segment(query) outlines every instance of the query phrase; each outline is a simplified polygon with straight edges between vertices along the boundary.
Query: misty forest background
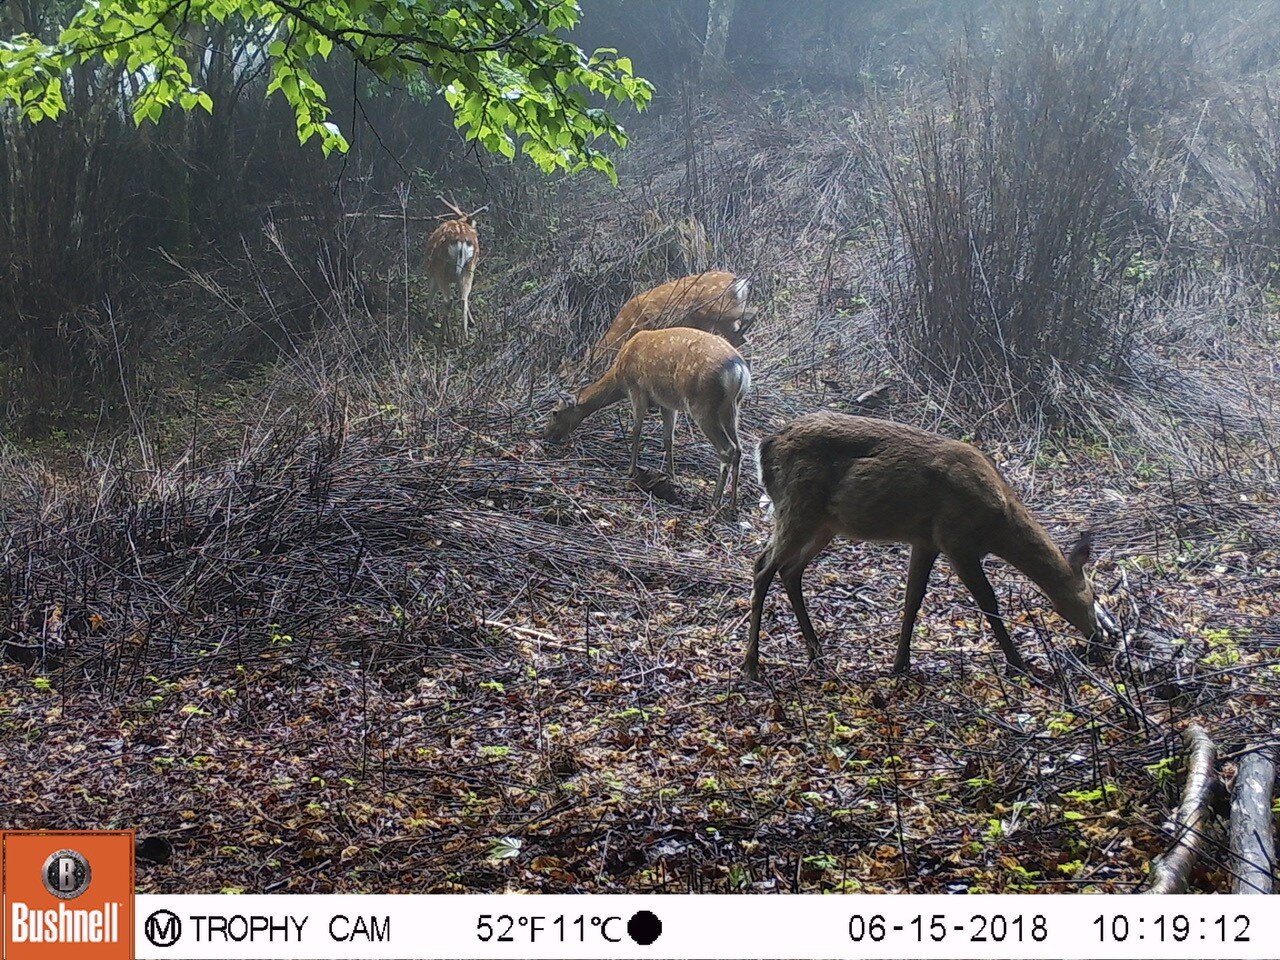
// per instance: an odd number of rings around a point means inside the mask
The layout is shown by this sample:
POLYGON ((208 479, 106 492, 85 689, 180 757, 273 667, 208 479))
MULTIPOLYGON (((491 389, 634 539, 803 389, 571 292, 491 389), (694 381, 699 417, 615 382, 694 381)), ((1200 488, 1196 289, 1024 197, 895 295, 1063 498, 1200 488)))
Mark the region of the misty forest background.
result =
MULTIPOLYGON (((0 105, 0 827, 132 827, 157 844, 139 873, 143 891, 1129 891, 1143 886, 1185 779, 1181 731, 1194 719, 1212 735, 1225 784, 1244 748, 1276 741, 1279 683, 1280 5, 1272 0, 1046 3, 850 0, 584 0, 574 44, 617 48, 655 88, 647 111, 612 105, 632 142, 608 151, 619 175, 547 173, 467 141, 429 85, 378 78, 340 50, 316 67, 350 151, 300 144, 294 114, 255 65, 261 41, 229 19, 197 77, 216 105, 135 124, 120 76, 82 71, 61 118, 32 124, 0 105), (913 676, 889 678, 907 561, 903 546, 834 545, 810 572, 810 604, 832 662, 826 676, 809 671, 792 614, 776 593, 766 614, 765 683, 740 679, 752 563, 769 532, 752 477, 739 516, 706 516, 715 455, 699 435, 681 432, 676 503, 653 497, 626 481, 628 410, 601 412, 562 449, 536 439, 557 392, 582 382, 563 374, 633 293, 707 267, 749 276, 761 316, 746 347, 755 385, 743 415, 748 441, 816 407, 885 416, 974 441, 991 455, 1060 543, 1095 527, 1098 591, 1135 639, 1098 664, 1075 658, 1080 641, 1016 571, 990 564, 1011 632, 1050 681, 1007 679, 993 638, 956 579, 940 567, 917 629, 913 676), (428 300, 421 253, 442 195, 481 215, 473 343, 446 344, 428 300)), ((4 35, 56 33, 76 6, 59 0, 12 0, 0 8, 4 35)), ((1213 827, 1191 885, 1206 892, 1230 886, 1222 830, 1213 827)), ((656 417, 642 456, 658 465, 656 417)))

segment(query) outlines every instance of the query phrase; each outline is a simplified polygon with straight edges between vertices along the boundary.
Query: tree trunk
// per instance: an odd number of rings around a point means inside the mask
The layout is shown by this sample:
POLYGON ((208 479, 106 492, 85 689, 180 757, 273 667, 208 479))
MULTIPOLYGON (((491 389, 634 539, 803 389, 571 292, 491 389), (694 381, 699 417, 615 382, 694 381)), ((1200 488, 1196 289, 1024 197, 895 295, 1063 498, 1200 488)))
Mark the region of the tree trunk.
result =
POLYGON ((736 0, 709 0, 708 17, 703 58, 703 69, 722 67, 724 63, 728 37, 736 0))

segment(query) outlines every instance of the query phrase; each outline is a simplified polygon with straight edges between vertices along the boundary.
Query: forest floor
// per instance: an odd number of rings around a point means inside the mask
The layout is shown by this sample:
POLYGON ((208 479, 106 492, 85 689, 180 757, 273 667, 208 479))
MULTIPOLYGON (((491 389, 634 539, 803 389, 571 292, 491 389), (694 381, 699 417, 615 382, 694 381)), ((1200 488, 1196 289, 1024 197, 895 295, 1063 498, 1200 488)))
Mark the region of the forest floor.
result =
MULTIPOLYGON (((677 452, 679 504, 653 498, 625 480, 629 415, 619 407, 596 416, 562 449, 535 439, 553 384, 539 356, 558 347, 556 328, 533 328, 514 293, 473 346, 442 353, 429 346, 358 378, 328 377, 307 401, 274 397, 211 414, 200 442, 161 469, 114 466, 69 492, 10 483, 1 590, 8 610, 0 675, 0 827, 131 828, 174 844, 170 862, 141 866, 143 892, 1133 891, 1170 838, 1165 824, 1180 789, 1181 728, 1195 718, 1216 738, 1225 777, 1244 746, 1275 734, 1280 683, 1280 540, 1271 433, 1239 424, 1187 463, 1116 435, 1090 438, 998 427, 999 410, 967 435, 988 451, 1061 544, 1087 524, 1099 534, 1095 575, 1101 598, 1126 625, 1169 639, 1164 666, 1149 672, 1123 653, 1088 666, 1074 657, 1083 646, 1030 583, 999 561, 988 564, 1013 637, 1046 680, 1010 679, 989 630, 946 565, 938 565, 916 634, 912 675, 890 678, 907 558, 901 547, 835 544, 811 567, 806 592, 830 661, 824 675, 810 669, 782 591, 772 594, 765 621, 763 682, 741 678, 751 567, 769 532, 749 471, 737 517, 706 515, 715 461, 707 443, 682 425, 677 452)), ((750 349, 756 387, 744 413, 749 443, 803 409, 854 409, 864 389, 889 385, 884 415, 960 433, 958 415, 906 388, 861 339, 871 313, 822 300, 808 276, 775 282, 750 349)), ((1246 378, 1266 410, 1280 397, 1266 350, 1242 346, 1227 358, 1182 349, 1177 364, 1224 383, 1246 378)), ((1195 886, 1223 889, 1222 852, 1213 847, 1195 886)), ((644 463, 660 464, 657 417, 647 428, 644 463)), ((583 283, 616 310, 618 281, 583 283)), ((514 266, 500 290, 529 292, 514 266)))
MULTIPOLYGON (((11 641, 46 643, 43 664, 6 663, 0 695, 5 747, 0 792, 5 827, 130 827, 174 842, 174 861, 141 872, 143 891, 841 890, 846 891, 1131 890, 1168 840, 1162 828, 1178 783, 1179 727, 1192 716, 1208 724, 1227 757, 1257 734, 1280 689, 1280 632, 1275 625, 1280 556, 1258 536, 1277 508, 1268 495, 1241 493, 1225 529, 1217 491, 1137 476, 1085 446, 993 451, 1060 542, 1088 520, 1102 537, 1096 580, 1113 611, 1132 622, 1132 611, 1184 642, 1173 699, 1113 661, 1092 672, 1058 654, 1079 645, 1032 587, 1001 563, 991 567, 1014 637, 1051 680, 1044 686, 1006 677, 993 639, 953 576, 940 566, 917 633, 911 677, 889 678, 907 558, 902 548, 844 544, 825 553, 809 575, 810 606, 830 652, 826 676, 810 671, 781 592, 772 596, 764 640, 765 682, 740 679, 752 560, 768 534, 753 479, 737 519, 705 516, 714 458, 702 439, 683 434, 678 448, 683 505, 653 499, 624 481, 627 417, 612 411, 590 424, 568 450, 544 449, 529 438, 534 422, 499 409, 465 425, 440 421, 432 438, 388 408, 331 432, 281 431, 215 479, 204 473, 119 510, 44 516, 10 539, 7 590, 26 619, 11 641)), ((656 421, 649 429, 645 459, 658 463, 656 421)))

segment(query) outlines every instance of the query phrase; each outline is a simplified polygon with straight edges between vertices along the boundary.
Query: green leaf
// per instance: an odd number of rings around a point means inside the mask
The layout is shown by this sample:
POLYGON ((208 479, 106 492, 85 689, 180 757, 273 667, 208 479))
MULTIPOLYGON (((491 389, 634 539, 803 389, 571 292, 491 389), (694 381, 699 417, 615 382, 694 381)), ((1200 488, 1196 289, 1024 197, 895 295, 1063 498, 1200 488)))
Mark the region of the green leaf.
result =
POLYGON ((520 855, 522 847, 522 839, 510 837, 501 837, 492 844, 489 850, 489 859, 500 860, 514 859, 520 855))
POLYGON ((605 100, 643 109, 652 99, 653 86, 633 75, 633 61, 606 47, 589 56, 568 36, 582 15, 577 0, 467 0, 448 5, 417 0, 321 0, 304 6, 305 17, 295 18, 280 9, 251 0, 189 0, 175 18, 171 0, 75 0, 67 5, 63 29, 55 42, 28 35, 13 36, 0 52, 0 102, 13 102, 24 120, 36 123, 65 111, 61 80, 76 64, 123 66, 139 83, 128 106, 136 123, 158 122, 166 106, 215 112, 212 97, 194 87, 182 33, 190 25, 223 25, 231 41, 246 41, 261 49, 259 37, 271 37, 265 48, 271 71, 267 93, 281 93, 293 111, 300 141, 317 136, 324 153, 349 148, 339 130, 328 128, 327 92, 311 73, 315 64, 332 56, 337 35, 364 69, 423 98, 442 95, 466 138, 510 159, 521 153, 544 172, 597 169, 616 181, 612 161, 600 151, 604 144, 626 145, 625 133, 609 114, 589 104, 605 100), (409 38, 389 42, 388 34, 409 38))

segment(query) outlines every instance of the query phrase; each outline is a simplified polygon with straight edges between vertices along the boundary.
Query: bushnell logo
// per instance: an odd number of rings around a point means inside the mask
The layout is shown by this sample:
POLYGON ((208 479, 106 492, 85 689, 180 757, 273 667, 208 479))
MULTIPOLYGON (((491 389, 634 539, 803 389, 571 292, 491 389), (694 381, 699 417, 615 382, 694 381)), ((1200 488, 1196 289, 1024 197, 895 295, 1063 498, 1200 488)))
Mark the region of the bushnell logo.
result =
POLYGON ((70 900, 80 896, 87 890, 91 879, 91 868, 86 858, 78 852, 70 849, 63 849, 55 852, 46 859, 43 869, 43 880, 45 888, 52 895, 63 900, 70 900))
POLYGON ((0 939, 0 955, 7 960, 129 960, 133 957, 134 835, 121 831, 0 831, 0 900, 3 904, 3 935, 0 939))

